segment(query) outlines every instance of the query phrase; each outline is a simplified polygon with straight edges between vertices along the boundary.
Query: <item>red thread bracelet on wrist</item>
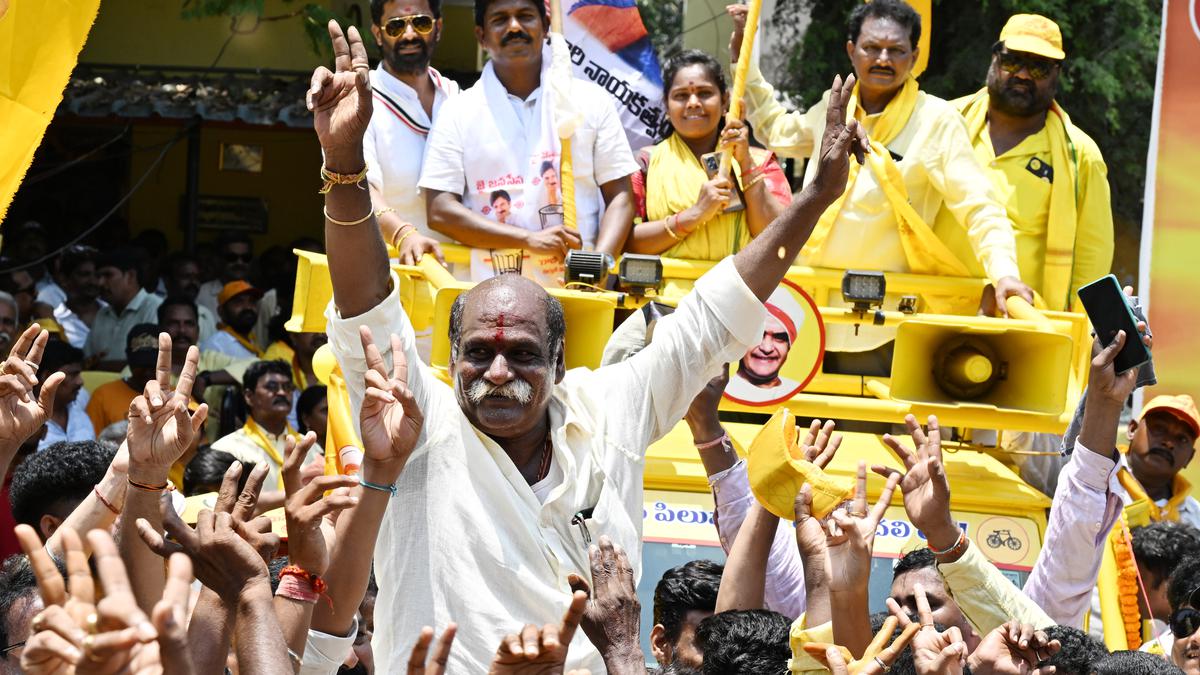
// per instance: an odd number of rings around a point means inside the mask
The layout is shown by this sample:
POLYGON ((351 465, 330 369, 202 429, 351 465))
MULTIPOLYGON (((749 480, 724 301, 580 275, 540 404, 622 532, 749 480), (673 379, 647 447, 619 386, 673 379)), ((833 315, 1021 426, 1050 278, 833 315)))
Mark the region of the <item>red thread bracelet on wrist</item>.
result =
POLYGON ((97 498, 109 511, 115 515, 120 516, 120 511, 114 507, 112 503, 106 499, 99 489, 98 485, 93 488, 94 493, 97 498))
POLYGON ((728 438, 727 433, 722 433, 720 436, 713 440, 702 443, 694 443, 696 450, 708 450, 722 445, 728 438))
POLYGON ((326 582, 320 577, 310 573, 296 565, 287 565, 279 573, 280 582, 276 594, 283 597, 313 604, 324 594, 327 588, 326 582))

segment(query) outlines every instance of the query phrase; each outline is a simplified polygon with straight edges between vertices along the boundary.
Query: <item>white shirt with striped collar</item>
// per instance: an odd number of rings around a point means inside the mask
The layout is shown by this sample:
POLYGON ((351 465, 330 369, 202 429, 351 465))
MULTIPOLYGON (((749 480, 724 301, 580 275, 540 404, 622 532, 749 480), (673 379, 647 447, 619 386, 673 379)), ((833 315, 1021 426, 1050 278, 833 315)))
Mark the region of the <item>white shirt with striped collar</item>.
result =
MULTIPOLYGON (((448 241, 445 237, 430 230, 427 225, 425 199, 417 186, 422 169, 426 138, 432 125, 431 116, 426 114, 415 89, 387 72, 381 64, 370 73, 373 90, 373 115, 364 138, 364 152, 368 167, 368 182, 384 197, 387 207, 394 209, 401 218, 414 224, 421 233, 441 241, 448 241)), ((436 89, 433 107, 433 118, 446 100, 460 92, 457 82, 443 77, 436 69, 428 68, 428 74, 436 89)))

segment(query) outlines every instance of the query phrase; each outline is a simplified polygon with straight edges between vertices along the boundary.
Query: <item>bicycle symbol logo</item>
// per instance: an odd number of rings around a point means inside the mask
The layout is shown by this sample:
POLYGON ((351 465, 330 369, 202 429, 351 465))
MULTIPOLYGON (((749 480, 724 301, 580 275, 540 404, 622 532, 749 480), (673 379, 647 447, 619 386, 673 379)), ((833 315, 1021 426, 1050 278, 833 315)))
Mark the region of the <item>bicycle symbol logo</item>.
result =
POLYGON ((1018 551, 1024 546, 1019 538, 1012 536, 1011 531, 1007 529, 997 529, 987 536, 986 543, 990 548, 1000 548, 1004 546, 1014 551, 1018 551))

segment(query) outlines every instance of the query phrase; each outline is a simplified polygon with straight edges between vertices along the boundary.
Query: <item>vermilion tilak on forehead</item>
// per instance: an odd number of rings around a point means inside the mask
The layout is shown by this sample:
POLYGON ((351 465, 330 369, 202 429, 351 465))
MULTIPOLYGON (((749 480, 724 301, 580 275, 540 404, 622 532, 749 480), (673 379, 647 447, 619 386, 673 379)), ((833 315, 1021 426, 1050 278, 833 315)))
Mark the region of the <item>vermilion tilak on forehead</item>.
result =
POLYGON ((500 313, 497 318, 496 327, 494 334, 494 339, 499 342, 504 340, 505 334, 504 335, 505 319, 504 314, 500 313))

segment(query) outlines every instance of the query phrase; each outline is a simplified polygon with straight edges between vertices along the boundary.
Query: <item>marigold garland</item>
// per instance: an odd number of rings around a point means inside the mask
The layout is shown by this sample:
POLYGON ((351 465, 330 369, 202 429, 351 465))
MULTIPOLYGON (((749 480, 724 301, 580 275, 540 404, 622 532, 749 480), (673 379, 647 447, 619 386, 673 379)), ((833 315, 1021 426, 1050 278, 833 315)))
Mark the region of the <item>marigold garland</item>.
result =
POLYGON ((1129 532, 1126 515, 1122 513, 1119 523, 1119 529, 1113 532, 1111 540, 1118 573, 1117 581, 1119 602, 1129 650, 1137 650, 1142 644, 1142 623, 1138 600, 1139 593, 1138 572, 1133 554, 1131 537, 1129 532))

